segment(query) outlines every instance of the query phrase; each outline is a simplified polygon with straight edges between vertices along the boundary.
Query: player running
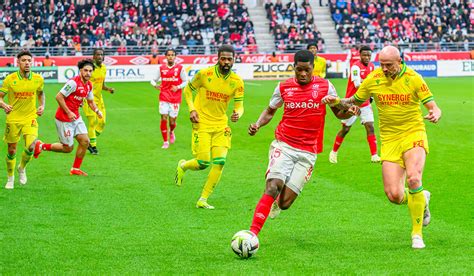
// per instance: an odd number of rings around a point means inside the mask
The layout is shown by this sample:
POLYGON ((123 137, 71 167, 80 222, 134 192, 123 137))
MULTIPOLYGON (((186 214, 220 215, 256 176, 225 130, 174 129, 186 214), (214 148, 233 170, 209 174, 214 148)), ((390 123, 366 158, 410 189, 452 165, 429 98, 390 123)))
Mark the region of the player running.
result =
POLYGON ((234 106, 233 113, 230 118, 232 122, 237 122, 244 112, 243 104, 244 90, 244 84, 242 79, 235 73, 231 69, 234 63, 235 53, 233 47, 229 45, 223 45, 218 50, 218 62, 216 65, 200 70, 188 84, 184 90, 185 98, 190 110, 190 119, 193 124, 192 151, 195 158, 190 160, 180 160, 177 167, 175 182, 177 186, 181 186, 185 171, 190 170, 204 170, 212 164, 208 178, 204 186, 200 197, 196 204, 196 208, 215 209, 206 201, 213 191, 221 176, 226 160, 227 153, 231 146, 231 130, 228 124, 228 118, 226 114, 229 104, 232 98, 234 99, 234 106), (193 103, 193 91, 196 95, 193 103))
POLYGON ((93 91, 94 101, 96 105, 102 113, 102 118, 99 118, 94 110, 89 108, 88 104, 84 105, 83 109, 88 121, 88 132, 90 139, 90 144, 88 147, 89 152, 92 154, 97 155, 99 152, 97 148, 97 137, 103 132, 106 122, 106 112, 104 100, 102 94, 103 90, 110 92, 112 95, 115 91, 114 88, 108 87, 105 85, 106 73, 106 67, 103 63, 104 57, 104 49, 95 48, 93 52, 93 60, 95 68, 90 78, 93 87, 93 91))
MULTIPOLYGON (((441 117, 441 111, 438 107, 429 88, 421 76, 416 72, 402 63, 399 50, 392 46, 385 46, 379 54, 380 67, 372 72, 361 85, 355 94, 351 97, 340 100, 340 106, 347 107, 353 104, 361 105, 372 96, 378 109, 380 125, 382 170, 385 193, 388 199, 395 204, 408 204, 412 222, 412 248, 420 249, 425 247, 422 234, 422 226, 429 225, 431 217, 429 207, 430 193, 423 188, 422 177, 426 156, 429 151, 428 142, 420 104, 424 105, 429 112, 424 118, 433 123, 437 123, 441 117), (405 180, 409 186, 405 190, 405 180)), ((329 101, 336 104, 340 99, 334 98, 329 101)))
MULTIPOLYGON (((337 93, 334 87, 329 81, 313 75, 313 68, 314 56, 310 51, 300 50, 294 55, 295 77, 282 82, 276 87, 268 106, 261 114, 257 121, 249 126, 248 132, 252 136, 271 121, 278 108, 283 107, 284 111, 283 116, 275 131, 275 140, 270 144, 269 163, 266 173, 266 187, 263 195, 257 204, 250 229, 254 234, 258 235, 268 216, 274 217, 280 212, 280 208, 284 210, 289 208, 301 192, 311 176, 318 153, 322 152, 324 124, 326 112, 325 99, 329 96, 336 97, 337 93)), ((335 107, 331 107, 332 112, 340 119, 347 118, 358 113, 358 107, 354 106, 348 111, 335 107)))
POLYGON ((165 149, 169 148, 169 144, 173 144, 176 140, 174 130, 176 127, 176 121, 182 99, 182 89, 187 85, 187 75, 183 66, 175 63, 176 57, 176 53, 174 49, 168 49, 165 54, 167 63, 160 66, 157 76, 151 83, 155 88, 160 90, 159 99, 159 111, 161 115, 161 122, 160 127, 164 143, 163 144, 162 148, 165 149), (168 119, 169 121, 169 143, 168 141, 168 119), (161 80, 161 86, 156 84, 161 80))
POLYGON ((7 159, 6 157, 8 179, 5 188, 10 189, 14 189, 14 171, 16 164, 16 158, 17 144, 22 136, 24 141, 24 150, 21 161, 17 169, 18 171, 20 184, 25 185, 27 182, 26 167, 32 156, 34 148, 38 135, 38 124, 36 118, 43 114, 45 103, 45 96, 43 92, 44 80, 41 75, 31 71, 32 61, 32 54, 28 51, 24 50, 17 54, 17 58, 19 66, 19 70, 8 75, 4 80, 0 89, 0 105, 4 110, 6 114, 6 127, 4 139, 8 146, 7 159), (3 101, 7 94, 8 104, 3 101), (40 105, 36 107, 36 97, 40 105))
MULTIPOLYGON (((369 47, 365 46, 360 48, 360 59, 353 64, 350 71, 346 93, 346 99, 354 95, 361 84, 368 74, 374 70, 374 65, 370 62, 372 51, 369 47)), ((369 145, 371 156, 371 162, 380 162, 380 158, 377 153, 377 146, 376 137, 374 131, 374 114, 369 100, 368 100, 362 104, 360 109, 361 113, 359 117, 361 122, 365 127, 367 135, 367 140, 369 145)), ((342 128, 337 135, 332 150, 329 155, 329 161, 332 163, 337 163, 337 152, 347 134, 350 130, 352 125, 357 121, 357 115, 342 121, 342 128)))
POLYGON ((100 120, 103 117, 101 112, 94 102, 94 96, 92 92, 92 84, 89 80, 94 69, 94 62, 89 59, 85 59, 78 62, 79 75, 69 80, 65 84, 56 96, 56 99, 59 105, 55 117, 57 132, 59 137, 60 143, 44 144, 41 141, 35 145, 34 156, 36 159, 42 151, 50 151, 68 153, 72 152, 74 145, 74 137, 78 142, 78 146, 73 166, 70 171, 70 175, 77 175, 88 176, 85 172, 80 169, 81 165, 89 144, 89 138, 87 133, 87 129, 79 113, 79 109, 86 99, 89 106, 95 113, 100 120))
POLYGON ((314 76, 318 76, 322 78, 326 78, 327 64, 327 60, 323 57, 317 55, 319 49, 316 43, 312 43, 307 45, 307 50, 309 50, 314 56, 314 65, 313 74, 314 76))

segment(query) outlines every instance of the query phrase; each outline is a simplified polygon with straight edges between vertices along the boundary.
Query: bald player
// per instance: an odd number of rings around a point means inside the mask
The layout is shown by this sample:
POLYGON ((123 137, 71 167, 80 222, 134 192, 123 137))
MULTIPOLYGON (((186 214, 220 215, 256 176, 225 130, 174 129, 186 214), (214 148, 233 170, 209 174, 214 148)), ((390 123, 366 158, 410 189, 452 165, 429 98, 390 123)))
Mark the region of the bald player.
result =
POLYGON ((434 100, 431 92, 424 80, 419 74, 402 62, 399 50, 392 46, 385 46, 379 54, 380 67, 372 72, 361 85, 356 93, 350 98, 339 99, 335 97, 331 99, 332 103, 347 108, 352 104, 360 105, 372 96, 375 101, 378 110, 381 140, 381 157, 384 188, 387 198, 393 203, 401 205, 408 204, 412 222, 412 248, 417 249, 425 248, 422 233, 422 226, 427 226, 431 219, 429 208, 430 193, 422 187, 422 177, 426 156, 430 152, 423 118, 433 123, 440 121, 441 112, 434 100), (424 105, 428 112, 426 116, 422 117, 420 103, 424 105), (404 188, 406 181, 408 188, 404 188))

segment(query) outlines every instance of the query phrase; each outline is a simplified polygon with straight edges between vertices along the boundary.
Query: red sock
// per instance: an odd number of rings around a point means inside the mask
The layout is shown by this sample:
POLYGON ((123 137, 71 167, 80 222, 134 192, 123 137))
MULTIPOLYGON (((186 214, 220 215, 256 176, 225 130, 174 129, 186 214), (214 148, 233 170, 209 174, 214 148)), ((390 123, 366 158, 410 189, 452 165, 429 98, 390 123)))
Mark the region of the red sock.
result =
POLYGON ((373 155, 377 154, 377 143, 375 134, 372 134, 367 136, 367 140, 370 148, 371 155, 373 155))
POLYGON ((261 198, 256 207, 254 215, 250 229, 250 231, 257 235, 260 231, 264 224, 270 212, 271 208, 272 205, 275 199, 271 196, 266 194, 264 194, 261 198))
POLYGON ((344 139, 345 138, 338 135, 336 135, 336 137, 333 147, 333 151, 336 152, 337 152, 342 143, 344 139))
POLYGON ((81 158, 76 157, 73 164, 73 168, 76 169, 80 169, 80 167, 82 163, 83 159, 81 158))
POLYGON ((41 148, 43 149, 41 150, 47 151, 51 151, 52 144, 42 144, 41 148))
POLYGON ((176 123, 171 123, 171 121, 169 125, 170 127, 170 132, 173 132, 176 127, 176 123))
POLYGON ((165 142, 169 141, 168 140, 168 135, 167 124, 167 120, 161 120, 161 124, 160 127, 164 143, 165 142))

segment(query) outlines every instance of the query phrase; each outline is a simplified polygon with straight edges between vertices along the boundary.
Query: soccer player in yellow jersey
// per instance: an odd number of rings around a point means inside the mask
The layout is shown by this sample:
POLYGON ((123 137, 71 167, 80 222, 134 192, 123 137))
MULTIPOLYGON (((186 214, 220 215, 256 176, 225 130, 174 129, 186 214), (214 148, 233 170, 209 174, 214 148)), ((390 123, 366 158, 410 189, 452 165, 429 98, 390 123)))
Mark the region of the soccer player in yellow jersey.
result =
POLYGON ((226 114, 230 101, 234 98, 234 105, 233 112, 230 118, 232 122, 237 122, 244 112, 243 104, 244 90, 243 80, 235 73, 231 69, 234 63, 235 53, 233 47, 228 45, 222 45, 218 51, 218 63, 213 66, 200 70, 188 84, 184 89, 185 98, 189 108, 191 121, 193 126, 192 151, 195 158, 190 160, 180 160, 178 164, 175 179, 176 185, 181 186, 185 171, 190 170, 204 170, 212 164, 210 172, 199 199, 196 205, 197 208, 214 209, 214 207, 208 204, 207 200, 220 179, 228 151, 231 146, 231 130, 228 124, 228 118, 226 114), (197 94, 193 102, 193 93, 197 94))
MULTIPOLYGON (((429 151, 428 142, 420 104, 424 105, 429 113, 423 118, 435 124, 441 118, 441 111, 433 99, 433 95, 422 77, 416 72, 401 61, 399 50, 392 46, 385 46, 379 54, 380 67, 372 72, 361 85, 353 97, 340 100, 340 105, 345 106, 354 103, 360 105, 372 96, 378 108, 381 140, 381 156, 384 188, 387 198, 394 204, 408 204, 412 222, 412 248, 420 249, 425 247, 422 235, 422 226, 428 225, 431 217, 429 207, 430 193, 422 187, 422 177, 426 156, 429 151), (405 190, 405 179, 409 188, 405 190)), ((332 103, 337 104, 340 99, 334 98, 332 103)))
POLYGON ((314 56, 315 57, 314 62, 313 74, 314 76, 318 76, 325 79, 326 75, 327 65, 327 60, 324 58, 317 55, 318 51, 318 47, 316 43, 312 43, 307 45, 307 50, 309 50, 314 56))
POLYGON ((93 85, 94 102, 102 113, 102 118, 99 118, 94 110, 91 110, 88 104, 85 104, 83 107, 84 112, 88 120, 88 133, 90 140, 90 144, 88 148, 90 153, 96 155, 98 154, 97 143, 97 137, 103 132, 106 122, 106 111, 102 93, 103 90, 110 92, 112 94, 115 92, 114 88, 108 87, 105 85, 106 71, 106 67, 103 63, 104 57, 104 49, 95 48, 93 54, 93 59, 95 68, 90 79, 93 85))
POLYGON ((18 167, 19 179, 20 184, 24 185, 27 183, 26 166, 32 157, 34 148, 38 135, 38 125, 36 118, 43 114, 45 103, 45 97, 43 92, 44 82, 42 75, 31 72, 32 62, 32 54, 28 51, 21 51, 17 56, 19 67, 19 71, 9 74, 4 80, 0 89, 0 105, 4 110, 6 114, 6 127, 4 139, 8 146, 7 159, 6 157, 8 179, 5 188, 10 189, 14 189, 14 170, 16 163, 16 155, 17 145, 22 135, 25 143, 24 150, 21 161, 18 167), (3 100, 6 94, 8 103, 3 100), (37 108, 36 99, 38 99, 39 105, 37 108))

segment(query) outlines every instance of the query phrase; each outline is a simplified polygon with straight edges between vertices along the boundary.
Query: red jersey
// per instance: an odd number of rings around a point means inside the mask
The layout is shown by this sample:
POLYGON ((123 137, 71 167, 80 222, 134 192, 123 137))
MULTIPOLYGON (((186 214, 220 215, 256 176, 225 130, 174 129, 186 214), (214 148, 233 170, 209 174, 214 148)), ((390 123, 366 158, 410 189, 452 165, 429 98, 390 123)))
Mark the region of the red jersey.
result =
POLYGON ((160 101, 178 104, 182 102, 182 88, 185 86, 181 85, 186 82, 186 73, 181 64, 176 64, 169 68, 167 64, 164 64, 160 66, 157 82, 161 76, 161 81, 162 81, 160 90, 159 99, 160 101), (181 87, 176 91, 174 93, 171 89, 172 86, 177 86, 181 87))
POLYGON ((350 49, 350 53, 349 53, 350 55, 349 64, 351 68, 352 66, 355 62, 360 61, 360 54, 358 49, 354 48, 350 49))
POLYGON ((275 134, 276 139, 298 149, 314 153, 318 153, 322 152, 323 144, 323 137, 326 109, 326 105, 321 103, 322 98, 327 95, 337 96, 334 86, 327 80, 319 77, 313 76, 312 80, 309 84, 303 85, 298 84, 295 78, 291 78, 278 85, 273 94, 270 104, 270 108, 277 108, 284 105, 284 111, 282 119, 276 129, 275 134))
MULTIPOLYGON (((355 94, 363 80, 374 70, 374 64, 370 62, 369 62, 367 66, 366 66, 359 60, 354 63, 351 67, 350 71, 350 75, 348 81, 346 92, 346 98, 350 98, 351 97, 355 94)), ((370 101, 368 100, 362 104, 361 107, 367 106, 370 105, 370 101)))
MULTIPOLYGON (((93 100, 94 98, 92 91, 92 84, 89 80, 87 83, 83 83, 79 75, 75 77, 68 80, 65 85, 61 88, 60 93, 64 94, 66 106, 76 115, 76 118, 80 118, 79 109, 82 105, 85 97, 89 100, 93 100)), ((60 107, 58 107, 55 118, 60 121, 65 122, 71 122, 65 111, 60 107)))

